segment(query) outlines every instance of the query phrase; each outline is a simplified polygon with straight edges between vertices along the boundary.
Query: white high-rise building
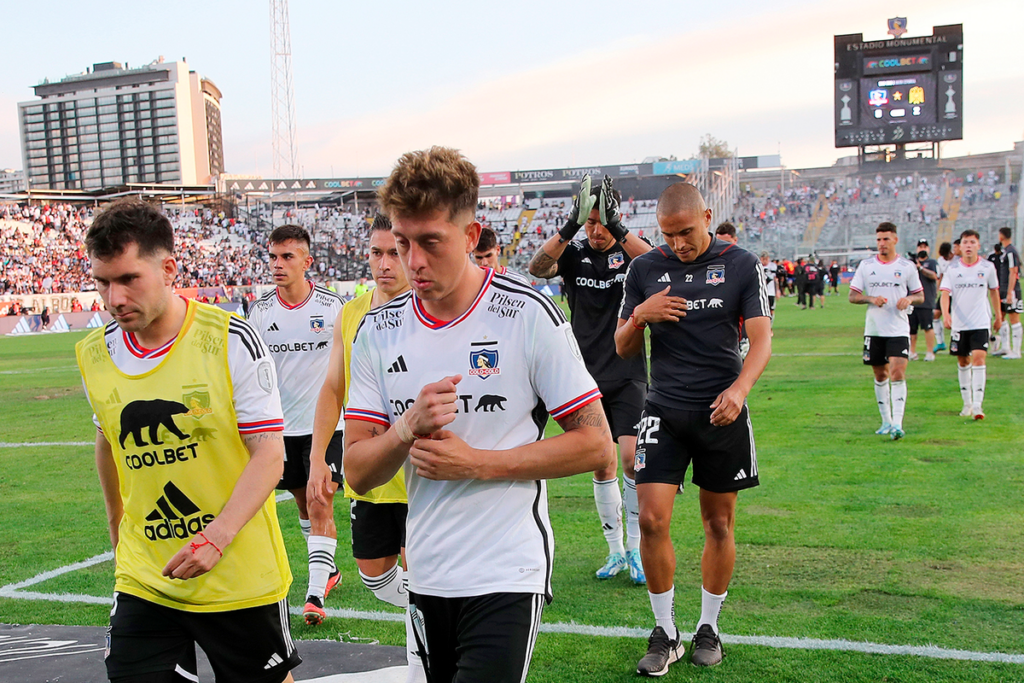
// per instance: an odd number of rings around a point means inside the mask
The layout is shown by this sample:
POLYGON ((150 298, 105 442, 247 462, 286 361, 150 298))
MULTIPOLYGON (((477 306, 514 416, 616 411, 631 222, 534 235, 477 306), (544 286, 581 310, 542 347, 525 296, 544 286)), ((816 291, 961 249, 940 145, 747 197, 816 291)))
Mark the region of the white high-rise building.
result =
POLYGON ((84 73, 34 86, 35 100, 18 103, 24 174, 31 189, 73 189, 92 190, 115 187, 131 183, 162 183, 180 185, 207 185, 224 170, 220 114, 221 91, 210 81, 192 71, 184 60, 166 64, 162 57, 146 66, 131 68, 116 62, 98 63, 84 73))

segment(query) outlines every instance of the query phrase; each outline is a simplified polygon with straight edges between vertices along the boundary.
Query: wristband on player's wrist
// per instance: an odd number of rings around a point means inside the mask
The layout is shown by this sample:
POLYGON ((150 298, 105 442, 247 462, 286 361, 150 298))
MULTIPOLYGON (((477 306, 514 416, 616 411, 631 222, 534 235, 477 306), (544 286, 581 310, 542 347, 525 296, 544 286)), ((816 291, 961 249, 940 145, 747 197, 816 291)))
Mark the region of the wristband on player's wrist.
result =
POLYGON ((407 422, 404 415, 403 415, 393 424, 396 434, 403 443, 410 444, 414 442, 416 438, 416 436, 407 422))
POLYGON ((635 316, 631 314, 629 320, 633 327, 639 330, 643 330, 646 329, 646 323, 642 324, 638 324, 635 318, 635 316))

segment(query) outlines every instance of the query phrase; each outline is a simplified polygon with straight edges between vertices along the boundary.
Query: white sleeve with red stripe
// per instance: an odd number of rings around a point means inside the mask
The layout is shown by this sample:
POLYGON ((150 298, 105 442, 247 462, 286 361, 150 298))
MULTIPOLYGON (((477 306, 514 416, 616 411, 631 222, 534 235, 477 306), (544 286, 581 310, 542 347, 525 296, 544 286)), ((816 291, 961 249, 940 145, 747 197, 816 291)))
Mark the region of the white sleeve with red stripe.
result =
POLYGON ((275 364, 264 343, 256 334, 249 338, 251 343, 257 343, 262 346, 263 356, 255 359, 238 334, 228 334, 228 352, 229 366, 233 387, 234 406, 238 423, 239 434, 245 435, 263 432, 284 431, 284 422, 275 364), (260 381, 260 372, 264 373, 264 380, 260 381), (270 381, 266 380, 268 372, 270 381), (265 388, 269 383, 269 390, 265 388))
POLYGON ((380 365, 377 349, 368 342, 369 335, 364 331, 357 335, 353 345, 350 363, 350 384, 348 388, 348 402, 345 408, 344 415, 346 420, 360 420, 388 427, 391 423, 387 405, 382 393, 382 378, 374 369, 380 365))
POLYGON ((555 327, 547 317, 538 315, 534 319, 534 341, 530 361, 531 381, 536 392, 544 402, 553 418, 559 420, 601 397, 595 381, 586 369, 576 340, 569 323, 565 322, 555 327))

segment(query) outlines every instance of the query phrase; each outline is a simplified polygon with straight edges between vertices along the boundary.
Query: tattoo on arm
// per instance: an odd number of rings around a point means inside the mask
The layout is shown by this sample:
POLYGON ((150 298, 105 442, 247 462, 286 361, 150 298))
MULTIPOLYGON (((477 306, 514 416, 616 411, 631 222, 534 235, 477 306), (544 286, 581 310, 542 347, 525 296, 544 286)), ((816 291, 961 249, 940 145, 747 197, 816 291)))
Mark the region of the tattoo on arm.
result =
POLYGON ((283 441, 283 432, 277 431, 271 432, 262 432, 253 434, 243 435, 243 441, 248 446, 253 446, 259 443, 270 441, 283 441))
POLYGON ((564 431, 569 431, 583 427, 596 427, 608 431, 608 425, 602 407, 600 400, 591 403, 557 421, 564 431))
POLYGON ((536 277, 547 278, 554 277, 558 270, 557 261, 547 254, 542 247, 537 252, 533 258, 529 266, 529 272, 536 277))
POLYGON ((371 429, 372 437, 376 437, 380 435, 380 433, 377 427, 375 426, 371 429))

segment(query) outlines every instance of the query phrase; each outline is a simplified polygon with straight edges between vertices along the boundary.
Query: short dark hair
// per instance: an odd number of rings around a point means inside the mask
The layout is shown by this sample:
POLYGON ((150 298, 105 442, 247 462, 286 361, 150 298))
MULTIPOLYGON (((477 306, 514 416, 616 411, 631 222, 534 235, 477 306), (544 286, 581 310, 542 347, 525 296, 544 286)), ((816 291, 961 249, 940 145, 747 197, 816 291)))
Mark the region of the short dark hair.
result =
POLYGON ((724 222, 719 224, 715 232, 716 235, 727 235, 731 237, 736 237, 737 231, 734 225, 730 222, 724 222))
POLYGON ((392 229, 392 224, 387 215, 378 210, 374 214, 371 225, 371 232, 382 231, 386 231, 390 232, 392 229))
POLYGON ((485 252, 497 247, 498 243, 496 234, 490 227, 483 227, 479 239, 475 248, 474 249, 475 252, 485 252))
POLYGON ((950 242, 942 242, 939 247, 939 254, 941 257, 946 258, 952 253, 952 246, 950 242))
POLYGON ((1002 252, 1002 247, 1001 243, 997 242, 996 242, 994 246, 994 253, 999 254, 1003 253, 1002 252))
MULTIPOLYGON (((591 196, 598 197, 603 186, 602 182, 595 180, 592 182, 591 191, 591 196)), ((621 203, 621 195, 618 189, 612 188, 612 194, 616 201, 621 203)), ((599 208, 598 204, 593 208, 599 208)))
POLYGON ((269 244, 281 244, 287 241, 292 240, 304 242, 308 252, 311 247, 311 238, 307 230, 301 226, 293 224, 288 224, 279 226, 272 231, 268 239, 269 244))
POLYGON ((967 237, 973 237, 980 242, 980 234, 976 231, 972 229, 967 229, 962 232, 960 236, 960 240, 961 240, 967 237))
POLYGON ((959 246, 961 242, 961 238, 959 237, 955 239, 953 243, 954 246, 959 246))
POLYGON ((1002 227, 998 229, 999 235, 1007 239, 1011 239, 1012 232, 1011 228, 1007 227, 1002 227))
POLYGON ((897 235, 897 226, 890 222, 882 222, 877 226, 876 230, 876 234, 882 232, 890 232, 897 235))
POLYGON ((85 238, 87 254, 103 259, 107 259, 122 254, 132 242, 137 245, 139 256, 149 256, 159 251, 165 251, 171 255, 174 250, 173 228, 167 217, 156 208, 140 200, 132 198, 123 198, 112 203, 94 218, 85 238))

